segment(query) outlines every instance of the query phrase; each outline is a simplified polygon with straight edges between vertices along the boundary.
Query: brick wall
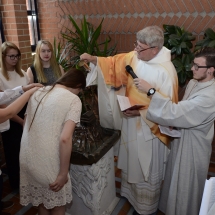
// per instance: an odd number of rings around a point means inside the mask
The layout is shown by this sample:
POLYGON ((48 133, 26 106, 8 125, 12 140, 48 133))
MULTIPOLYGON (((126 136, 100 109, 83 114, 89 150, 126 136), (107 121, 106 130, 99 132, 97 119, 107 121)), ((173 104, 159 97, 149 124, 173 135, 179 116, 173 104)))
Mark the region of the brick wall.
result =
POLYGON ((5 40, 8 41, 12 42, 17 45, 20 49, 22 54, 22 67, 25 71, 26 70, 32 62, 32 57, 31 53, 30 40, 28 26, 27 13, 26 4, 26 0, 2 0, 1 2, 1 6, 0 8, 2 12, 2 20, 4 28, 5 40))
MULTIPOLYGON (((147 0, 60 0, 56 1, 52 0, 38 0, 39 6, 39 11, 41 35, 42 39, 48 39, 52 42, 54 37, 61 39, 60 31, 64 31, 67 27, 71 29, 71 26, 67 18, 69 14, 73 16, 79 24, 85 14, 88 21, 97 26, 104 16, 103 31, 103 38, 108 33, 111 37, 113 43, 117 43, 117 48, 118 52, 127 52, 133 49, 133 40, 134 42, 136 37, 135 35, 138 30, 150 25, 157 25, 161 27, 164 24, 170 24, 182 26, 187 30, 193 33, 197 38, 197 40, 203 37, 204 30, 209 27, 215 30, 215 0, 203 0, 199 1, 195 0, 180 0, 176 1, 164 0, 155 0, 151 1, 147 0)), ((213 151, 211 159, 215 163, 215 139, 213 142, 213 151)))
POLYGON ((126 52, 133 49, 133 42, 135 39, 135 33, 146 26, 151 25, 157 25, 161 27, 164 24, 172 24, 182 26, 189 31, 194 33, 197 37, 197 39, 201 38, 205 29, 209 27, 215 29, 214 22, 215 24, 215 1, 211 0, 203 0, 199 1, 195 0, 181 0, 177 1, 159 0, 147 1, 149 0, 60 0, 56 1, 52 0, 38 0, 39 4, 40 27, 41 29, 42 38, 46 38, 53 42, 53 37, 60 38, 60 31, 64 31, 65 27, 70 27, 67 17, 70 13, 79 23, 84 14, 87 18, 87 20, 96 25, 101 21, 102 17, 104 17, 103 30, 104 35, 109 33, 113 39, 113 43, 116 42, 118 52, 126 52))

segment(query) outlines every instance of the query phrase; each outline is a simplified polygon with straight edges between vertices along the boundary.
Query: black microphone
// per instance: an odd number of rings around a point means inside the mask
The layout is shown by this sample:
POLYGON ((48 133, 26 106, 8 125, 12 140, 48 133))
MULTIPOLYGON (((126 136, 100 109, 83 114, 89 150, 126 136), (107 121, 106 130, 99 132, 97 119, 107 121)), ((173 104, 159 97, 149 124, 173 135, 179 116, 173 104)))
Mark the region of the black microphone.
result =
POLYGON ((138 78, 136 74, 134 72, 131 66, 129 65, 128 64, 125 68, 127 72, 131 75, 133 79, 138 78))

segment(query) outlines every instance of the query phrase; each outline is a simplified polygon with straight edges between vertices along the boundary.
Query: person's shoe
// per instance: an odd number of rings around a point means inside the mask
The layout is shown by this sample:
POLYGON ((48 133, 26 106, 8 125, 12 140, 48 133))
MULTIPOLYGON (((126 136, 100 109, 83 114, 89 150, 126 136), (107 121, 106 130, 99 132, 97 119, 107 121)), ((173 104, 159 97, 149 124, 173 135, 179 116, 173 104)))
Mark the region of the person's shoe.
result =
POLYGON ((3 202, 2 200, 1 205, 1 209, 3 210, 11 208, 14 204, 15 203, 11 201, 7 201, 3 202))

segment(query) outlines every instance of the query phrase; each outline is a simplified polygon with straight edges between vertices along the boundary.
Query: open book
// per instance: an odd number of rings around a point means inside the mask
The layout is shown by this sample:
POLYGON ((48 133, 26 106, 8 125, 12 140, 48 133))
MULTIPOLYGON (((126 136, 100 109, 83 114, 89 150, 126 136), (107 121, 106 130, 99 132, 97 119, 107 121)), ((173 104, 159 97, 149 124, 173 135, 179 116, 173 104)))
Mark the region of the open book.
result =
POLYGON ((123 96, 117 95, 117 97, 121 111, 132 110, 137 110, 143 107, 145 106, 143 105, 137 104, 132 106, 130 103, 129 98, 125 96, 123 96))
POLYGON ((204 189, 204 193, 203 194, 201 206, 199 215, 214 215, 215 213, 215 177, 212 177, 208 180, 206 180, 204 189))
POLYGON ((161 133, 165 134, 172 137, 181 137, 181 130, 180 130, 176 128, 170 129, 169 126, 164 126, 158 125, 159 128, 161 133))

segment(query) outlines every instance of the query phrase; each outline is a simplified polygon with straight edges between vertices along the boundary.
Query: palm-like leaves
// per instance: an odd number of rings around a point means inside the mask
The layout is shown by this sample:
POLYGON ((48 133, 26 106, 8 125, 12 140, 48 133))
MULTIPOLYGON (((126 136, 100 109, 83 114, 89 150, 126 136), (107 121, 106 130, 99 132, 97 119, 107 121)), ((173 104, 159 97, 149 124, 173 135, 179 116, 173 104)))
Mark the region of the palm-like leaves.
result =
POLYGON ((111 40, 112 39, 108 36, 105 41, 99 42, 98 43, 99 39, 100 36, 102 27, 103 19, 102 20, 99 25, 95 30, 93 26, 93 25, 88 22, 87 22, 85 16, 81 23, 81 27, 80 29, 78 25, 72 17, 73 16, 69 16, 69 19, 75 29, 75 31, 72 30, 67 28, 66 33, 62 33, 63 38, 67 41, 67 43, 71 44, 70 49, 70 51, 75 53, 75 55, 70 59, 72 64, 76 65, 79 60, 79 56, 84 53, 88 53, 92 55, 101 56, 108 56, 112 55, 116 53, 115 49, 116 47, 116 43, 113 47, 109 48, 108 47, 108 46, 111 40))
POLYGON ((54 37, 54 52, 56 59, 59 65, 60 64, 62 66, 65 71, 67 71, 71 66, 70 62, 69 61, 69 44, 65 44, 67 45, 64 47, 63 46, 60 42, 57 44, 56 45, 56 40, 54 37))

